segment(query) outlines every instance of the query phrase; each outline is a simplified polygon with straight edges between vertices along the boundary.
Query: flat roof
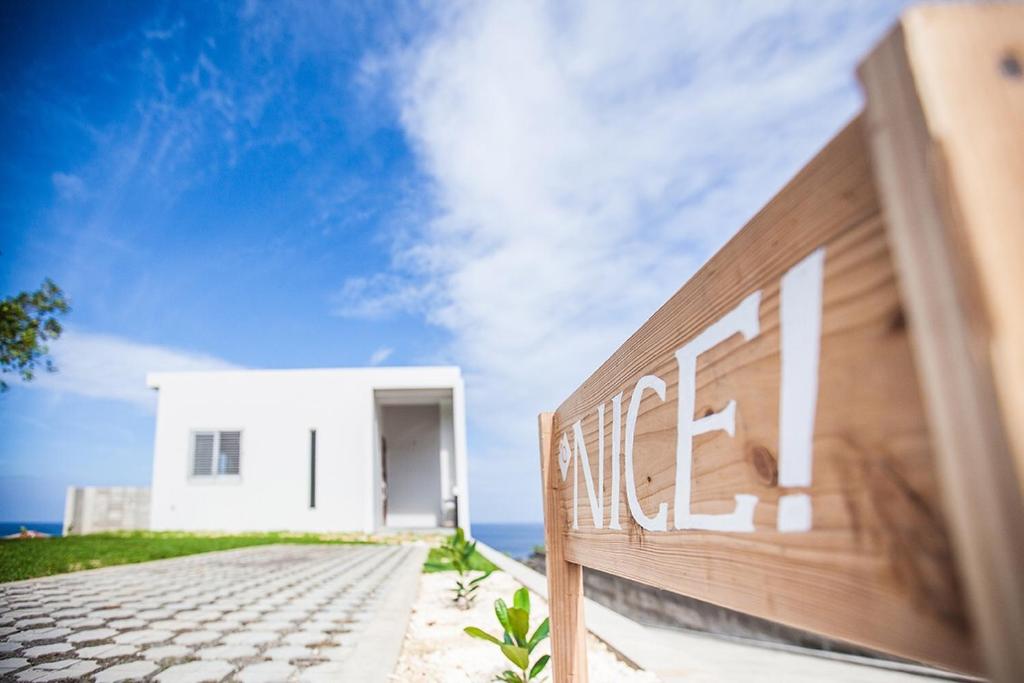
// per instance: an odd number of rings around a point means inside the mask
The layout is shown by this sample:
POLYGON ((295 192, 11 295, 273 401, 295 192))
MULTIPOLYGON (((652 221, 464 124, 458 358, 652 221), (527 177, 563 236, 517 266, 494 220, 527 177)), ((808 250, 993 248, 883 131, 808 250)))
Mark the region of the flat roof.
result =
POLYGON ((461 382, 461 367, 453 365, 446 366, 381 366, 283 369, 230 369, 226 370, 149 372, 146 376, 146 386, 157 390, 165 381, 192 380, 241 379, 245 378, 288 379, 320 379, 334 377, 358 377, 372 381, 377 376, 386 386, 380 388, 390 388, 396 381, 411 380, 417 385, 427 382, 461 382))

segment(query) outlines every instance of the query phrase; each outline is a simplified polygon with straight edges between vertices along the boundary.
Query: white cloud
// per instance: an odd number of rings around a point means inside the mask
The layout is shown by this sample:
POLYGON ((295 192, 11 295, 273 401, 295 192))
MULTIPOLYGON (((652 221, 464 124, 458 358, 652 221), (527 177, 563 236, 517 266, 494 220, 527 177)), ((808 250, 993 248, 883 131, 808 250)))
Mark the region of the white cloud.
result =
POLYGON ((369 359, 370 365, 379 365, 386 361, 393 353, 394 349, 387 347, 383 347, 375 350, 371 355, 369 359))
POLYGON ((422 312, 434 288, 429 284, 418 284, 408 279, 391 274, 379 273, 369 277, 353 277, 346 280, 342 288, 334 297, 336 304, 333 311, 335 315, 352 318, 373 319, 381 318, 397 311, 422 312))
POLYGON ((72 329, 67 329, 59 339, 50 343, 50 352, 58 369, 56 373, 38 372, 34 381, 22 385, 58 392, 72 393, 88 397, 117 400, 139 405, 151 411, 155 405, 156 393, 146 387, 145 376, 148 372, 163 371, 216 370, 235 369, 239 367, 213 356, 162 346, 138 343, 124 338, 72 329))
POLYGON ((66 201, 71 201, 80 199, 86 196, 86 189, 84 181, 77 175, 58 172, 54 172, 51 177, 52 182, 59 196, 66 201))
POLYGON ((508 478, 509 462, 536 463, 535 415, 556 406, 753 214, 859 107, 854 67, 898 12, 895 3, 755 3, 471 3, 446 12, 436 21, 439 28, 419 43, 394 55, 389 69, 382 69, 380 55, 369 57, 365 78, 391 76, 404 127, 429 182, 437 210, 410 248, 405 241, 396 246, 392 271, 345 283, 351 313, 420 312, 452 333, 450 356, 467 371, 477 511, 482 518, 538 514, 539 494, 532 468, 520 467, 522 490, 531 493, 530 509, 509 512, 485 507, 508 478))

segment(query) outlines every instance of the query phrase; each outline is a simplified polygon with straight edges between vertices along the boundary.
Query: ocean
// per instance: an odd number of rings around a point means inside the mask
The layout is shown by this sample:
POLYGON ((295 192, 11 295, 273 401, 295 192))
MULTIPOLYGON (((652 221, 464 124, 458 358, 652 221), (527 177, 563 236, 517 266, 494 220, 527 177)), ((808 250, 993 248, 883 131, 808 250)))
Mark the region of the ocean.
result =
POLYGON ((531 555, 535 546, 544 546, 544 528, 542 523, 489 524, 477 523, 471 523, 472 533, 475 538, 492 547, 516 559, 524 559, 531 555))
POLYGON ((18 533, 22 526, 29 530, 42 532, 54 536, 60 536, 62 532, 62 522, 0 522, 0 538, 12 534, 18 533))

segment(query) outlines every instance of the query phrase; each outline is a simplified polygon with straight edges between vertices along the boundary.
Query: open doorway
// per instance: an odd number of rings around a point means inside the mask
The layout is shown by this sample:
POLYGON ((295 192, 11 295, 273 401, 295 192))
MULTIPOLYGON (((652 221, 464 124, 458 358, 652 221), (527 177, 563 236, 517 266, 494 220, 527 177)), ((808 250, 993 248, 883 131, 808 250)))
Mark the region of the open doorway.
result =
POLYGON ((375 392, 376 415, 379 438, 379 527, 419 529, 452 526, 456 525, 454 477, 454 437, 450 390, 384 390, 375 392))

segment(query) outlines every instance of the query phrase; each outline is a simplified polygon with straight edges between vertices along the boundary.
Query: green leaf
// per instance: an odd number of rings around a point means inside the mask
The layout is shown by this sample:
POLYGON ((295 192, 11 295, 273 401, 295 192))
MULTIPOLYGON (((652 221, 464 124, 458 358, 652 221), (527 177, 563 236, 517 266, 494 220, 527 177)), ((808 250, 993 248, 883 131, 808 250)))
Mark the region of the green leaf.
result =
POLYGON ((472 637, 487 641, 500 646, 504 644, 495 637, 479 628, 475 627, 465 627, 464 632, 472 637))
POLYGON ((509 621, 507 604, 500 598, 495 601, 495 613, 499 622, 506 631, 510 631, 511 629, 509 621))
POLYGON ((470 581, 470 585, 474 585, 478 584, 488 578, 494 571, 487 571, 482 575, 470 581))
POLYGON ((526 683, 519 674, 509 670, 505 670, 501 675, 496 676, 495 680, 502 681, 506 683, 526 683))
POLYGON ((525 612, 529 615, 530 609, 530 600, 528 591, 524 586, 515 592, 514 597, 514 607, 515 607, 525 612))
POLYGON ((424 564, 424 568, 431 571, 445 571, 451 568, 449 563, 431 562, 427 562, 424 564))
POLYGON ((548 637, 549 633, 549 618, 545 618, 529 640, 528 648, 531 653, 538 644, 548 637))
POLYGON ((526 646, 527 642, 527 633, 529 625, 529 613, 514 607, 508 610, 508 617, 510 626, 509 630, 518 645, 522 646, 526 646))
POLYGON ((525 648, 514 645, 502 644, 501 649, 507 658, 511 661, 520 669, 524 670, 529 667, 529 653, 525 648))
POLYGON ((529 679, 537 678, 543 670, 550 659, 550 655, 543 655, 534 665, 531 669, 529 673, 529 679))
POLYGON ((514 644, 514 642, 511 636, 507 630, 503 632, 503 639, 505 644, 509 644, 510 645, 514 644))

